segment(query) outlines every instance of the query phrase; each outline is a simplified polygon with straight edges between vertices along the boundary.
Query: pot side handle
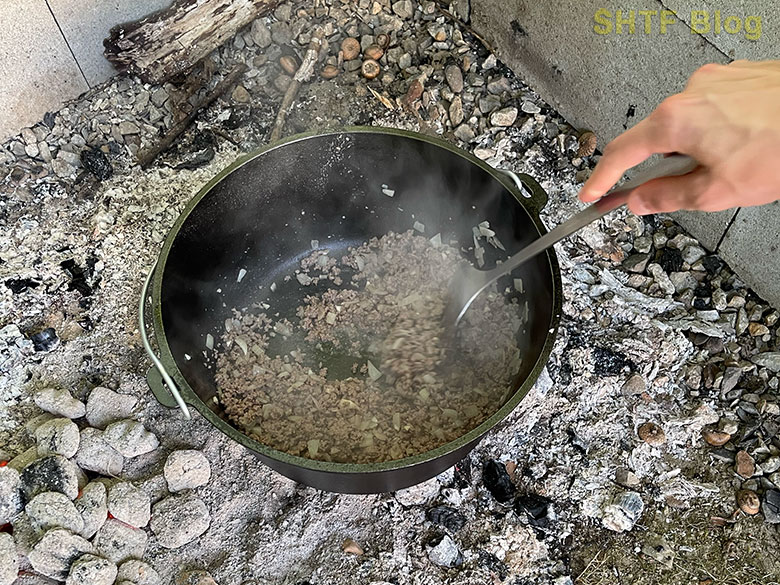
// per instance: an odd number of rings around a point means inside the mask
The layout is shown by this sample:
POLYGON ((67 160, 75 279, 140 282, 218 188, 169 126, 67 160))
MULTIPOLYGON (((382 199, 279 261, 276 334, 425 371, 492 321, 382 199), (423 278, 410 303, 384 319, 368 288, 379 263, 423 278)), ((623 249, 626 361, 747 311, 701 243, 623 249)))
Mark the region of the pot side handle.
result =
POLYGON ((148 296, 148 291, 151 280, 157 265, 156 261, 148 273, 143 286, 139 303, 139 324, 140 334, 144 349, 154 365, 147 374, 147 381, 152 392, 160 403, 168 407, 174 408, 178 406, 186 419, 192 419, 188 407, 182 398, 175 383, 153 350, 148 338, 145 317, 145 307, 148 296))
POLYGON ((537 181, 530 176, 525 174, 518 174, 506 169, 496 169, 509 179, 515 186, 521 197, 521 201, 525 207, 538 216, 548 201, 548 195, 537 181))

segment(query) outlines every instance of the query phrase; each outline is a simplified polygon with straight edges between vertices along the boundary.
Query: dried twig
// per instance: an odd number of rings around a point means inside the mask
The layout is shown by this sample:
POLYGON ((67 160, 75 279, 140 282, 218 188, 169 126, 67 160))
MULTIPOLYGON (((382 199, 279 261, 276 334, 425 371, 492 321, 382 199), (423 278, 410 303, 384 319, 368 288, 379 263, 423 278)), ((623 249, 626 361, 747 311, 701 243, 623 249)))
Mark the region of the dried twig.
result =
POLYGON ((314 71, 319 55, 324 35, 324 30, 319 27, 315 32, 300 66, 294 76, 292 81, 286 91, 279 109, 275 123, 270 135, 270 142, 278 140, 282 134, 288 113, 302 84, 310 79, 314 71))
POLYGON ((169 148, 183 131, 186 130, 202 110, 210 105, 219 97, 238 81, 247 69, 246 64, 239 64, 203 98, 195 105, 190 113, 182 120, 174 125, 158 143, 143 150, 138 153, 137 158, 140 165, 144 168, 148 167, 154 160, 157 156, 169 148))

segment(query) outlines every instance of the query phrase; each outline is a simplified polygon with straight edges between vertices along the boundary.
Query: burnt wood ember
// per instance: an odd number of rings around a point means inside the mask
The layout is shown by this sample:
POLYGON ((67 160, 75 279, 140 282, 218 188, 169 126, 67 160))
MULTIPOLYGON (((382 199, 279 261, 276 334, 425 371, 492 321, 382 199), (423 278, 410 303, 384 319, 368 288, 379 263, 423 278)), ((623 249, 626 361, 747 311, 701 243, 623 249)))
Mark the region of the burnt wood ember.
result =
POLYGON ((83 167, 100 180, 104 180, 110 178, 114 172, 110 162, 105 154, 98 148, 82 151, 80 157, 83 167))
POLYGON ((635 371, 635 364, 623 354, 611 349, 597 346, 592 349, 594 360, 594 370, 597 375, 602 377, 618 375, 627 368, 631 371, 635 371))
POLYGON ((466 518, 457 510, 449 506, 437 506, 427 511, 427 516, 430 521, 443 527, 452 532, 457 532, 466 524, 466 518))
POLYGON ((472 476, 471 471, 471 459, 468 456, 454 466, 454 483, 458 488, 463 489, 470 485, 472 476))
POLYGON ((515 495, 516 489, 509 476, 504 465, 500 462, 493 460, 488 460, 484 463, 482 477, 484 485, 497 501, 504 503, 509 502, 515 495))
POLYGON ((96 257, 89 257, 86 262, 86 267, 82 268, 72 259, 65 260, 59 264, 71 277, 71 281, 68 285, 68 290, 76 290, 85 297, 92 295, 94 289, 101 279, 97 278, 91 286, 88 281, 92 276, 94 272, 94 267, 97 262, 96 257))
POLYGON ((11 290, 15 294, 19 294, 29 289, 36 288, 41 284, 33 279, 25 278, 20 279, 9 279, 5 281, 5 286, 11 290))
POLYGON ((658 252, 657 257, 657 263, 668 273, 682 271, 683 263, 682 253, 678 249, 666 247, 658 252))
POLYGON ((35 334, 30 337, 35 351, 41 352, 45 352, 49 351, 55 347, 59 341, 56 333, 53 328, 47 328, 35 334))
POLYGON ((104 40, 105 56, 119 71, 135 74, 147 83, 162 84, 180 74, 188 71, 215 49, 233 37, 237 31, 259 16, 268 12, 277 6, 279 0, 177 0, 169 8, 136 22, 117 26, 112 29, 109 38, 104 40))
POLYGON ((505 563, 500 560, 497 556, 487 551, 480 549, 478 552, 478 562, 480 566, 495 574, 502 582, 508 576, 509 571, 505 563))

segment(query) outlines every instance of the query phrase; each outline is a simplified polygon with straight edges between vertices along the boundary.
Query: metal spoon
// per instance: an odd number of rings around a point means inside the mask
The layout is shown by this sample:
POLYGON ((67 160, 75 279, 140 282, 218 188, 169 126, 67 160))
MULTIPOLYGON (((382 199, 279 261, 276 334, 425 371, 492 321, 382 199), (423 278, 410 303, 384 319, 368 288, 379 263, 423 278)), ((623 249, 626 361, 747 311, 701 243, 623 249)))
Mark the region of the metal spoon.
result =
POLYGON ((462 268, 454 277, 450 284, 449 297, 444 314, 444 324, 457 326, 469 307, 479 294, 498 279, 556 243, 610 212, 626 204, 631 191, 635 188, 644 183, 657 178, 687 174, 697 167, 698 163, 692 158, 682 155, 671 155, 660 160, 644 169, 637 171, 633 177, 612 190, 598 201, 586 208, 524 248, 507 260, 490 270, 482 271, 472 267, 462 268))

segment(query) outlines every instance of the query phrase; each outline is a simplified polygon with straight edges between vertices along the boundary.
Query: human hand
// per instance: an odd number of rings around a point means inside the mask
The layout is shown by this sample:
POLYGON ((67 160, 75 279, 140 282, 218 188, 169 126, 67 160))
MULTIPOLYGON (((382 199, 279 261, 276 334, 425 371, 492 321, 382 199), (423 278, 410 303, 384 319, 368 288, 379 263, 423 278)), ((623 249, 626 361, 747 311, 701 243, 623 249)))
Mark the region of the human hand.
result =
POLYGON ((598 200, 621 178, 625 171, 657 153, 679 153, 689 155, 698 161, 701 166, 686 175, 656 179, 640 186, 631 193, 628 203, 630 210, 639 215, 680 210, 717 211, 739 206, 756 206, 780 199, 780 61, 749 62, 736 61, 728 65, 708 64, 697 70, 691 77, 684 91, 666 99, 646 118, 607 144, 599 162, 580 192, 580 198, 587 202, 598 200))

